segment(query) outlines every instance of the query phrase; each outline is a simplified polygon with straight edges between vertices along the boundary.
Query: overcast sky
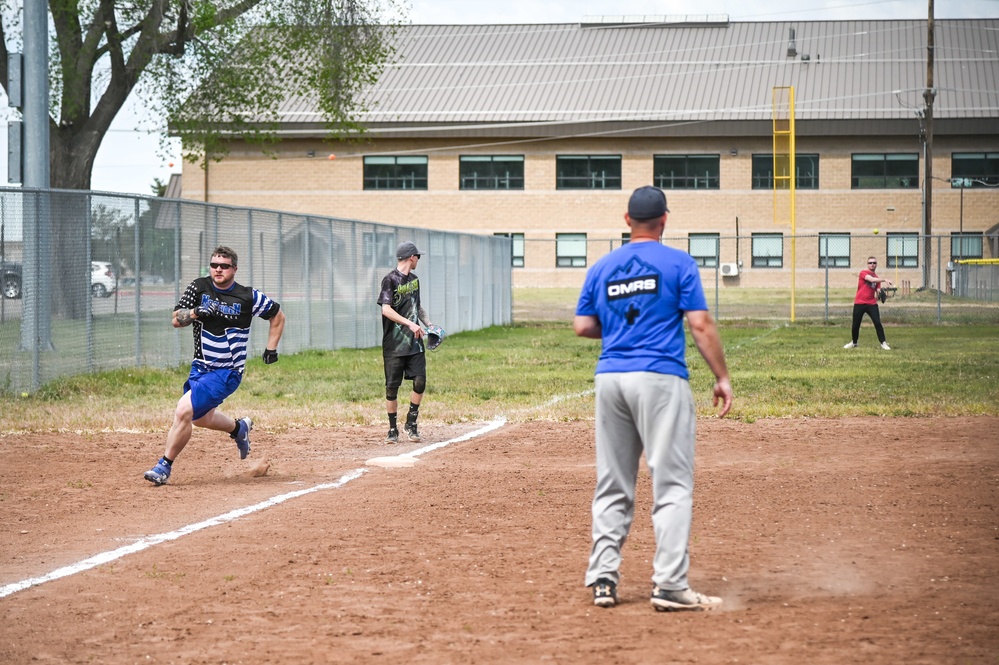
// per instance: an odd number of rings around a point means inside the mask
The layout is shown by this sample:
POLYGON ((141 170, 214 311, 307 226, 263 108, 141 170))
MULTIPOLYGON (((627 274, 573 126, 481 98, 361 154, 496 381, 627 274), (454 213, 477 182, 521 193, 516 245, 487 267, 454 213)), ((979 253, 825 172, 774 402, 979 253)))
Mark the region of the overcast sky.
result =
MULTIPOLYGON (((928 0, 797 0, 790 9, 788 3, 775 0, 507 0, 501 2, 486 2, 482 0, 400 0, 407 5, 409 22, 421 24, 514 23, 570 23, 580 21, 584 16, 605 15, 648 15, 725 14, 735 21, 831 20, 866 19, 924 19, 928 17, 928 0)), ((179 173, 181 169, 180 149, 175 145, 168 155, 159 154, 159 134, 150 134, 149 129, 162 129, 161 124, 133 105, 129 105, 115 121, 96 158, 92 182, 94 190, 150 195, 154 179, 168 180, 171 173, 179 173)), ((935 18, 999 18, 999 0, 935 0, 935 18)), ((7 159, 0 159, 0 184, 7 181, 7 159)), ((0 131, 0 155, 6 155, 6 131, 0 131)))

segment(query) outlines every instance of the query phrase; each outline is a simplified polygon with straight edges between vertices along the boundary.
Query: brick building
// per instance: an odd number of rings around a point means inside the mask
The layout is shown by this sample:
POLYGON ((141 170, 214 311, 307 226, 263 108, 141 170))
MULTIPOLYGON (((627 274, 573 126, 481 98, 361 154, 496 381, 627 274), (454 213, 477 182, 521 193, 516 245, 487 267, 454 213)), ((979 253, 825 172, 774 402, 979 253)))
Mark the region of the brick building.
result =
POLYGON ((322 118, 306 103, 286 107, 273 156, 233 138, 228 156, 207 166, 185 164, 182 195, 186 198, 421 227, 514 237, 514 285, 579 286, 586 266, 624 239, 623 213, 630 190, 651 183, 665 188, 671 212, 666 233, 710 271, 725 264, 725 286, 762 286, 790 267, 788 192, 774 190, 774 100, 795 90, 797 265, 806 283, 828 265, 842 284, 855 283, 857 271, 869 252, 888 257, 885 265, 917 275, 926 266, 922 240, 926 150, 932 150, 931 234, 948 236, 942 259, 999 257, 999 19, 936 20, 931 144, 925 143, 927 21, 729 22, 726 16, 695 17, 594 17, 577 24, 405 26, 398 31, 396 58, 368 93, 363 143, 325 143, 322 118))

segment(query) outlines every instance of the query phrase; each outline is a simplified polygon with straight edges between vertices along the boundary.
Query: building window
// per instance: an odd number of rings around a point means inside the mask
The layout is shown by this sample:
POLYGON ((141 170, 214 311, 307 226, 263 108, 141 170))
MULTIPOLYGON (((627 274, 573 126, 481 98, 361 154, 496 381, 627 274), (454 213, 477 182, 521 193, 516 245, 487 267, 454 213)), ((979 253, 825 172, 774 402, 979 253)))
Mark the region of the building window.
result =
POLYGON ((906 153, 902 154, 852 154, 852 189, 917 189, 919 185, 919 160, 918 153, 906 153))
MULTIPOLYGON (((819 154, 796 154, 795 169, 797 173, 796 182, 796 189, 810 189, 815 190, 819 188, 819 154)), ((774 159, 773 154, 757 154, 752 156, 752 189, 774 189, 774 159)), ((785 179, 777 182, 777 189, 787 189, 787 180, 785 179)))
POLYGON ((970 182, 960 182, 952 185, 956 187, 976 188, 999 185, 999 153, 952 153, 952 182, 957 179, 964 180, 970 180, 970 182))
POLYGON ((663 189, 720 189, 720 155, 654 155, 654 163, 653 184, 663 189))
POLYGON ((517 268, 521 268, 525 266, 524 255, 524 247, 525 245, 523 233, 494 233, 494 235, 510 238, 512 241, 512 267, 517 268))
POLYGON ((688 252, 695 260, 699 267, 717 267, 719 259, 720 237, 719 233, 691 233, 688 238, 688 252))
POLYGON ((783 233, 752 233, 752 266, 763 268, 781 268, 783 264, 783 233))
POLYGON ((851 237, 849 233, 819 233, 819 240, 818 255, 819 259, 818 268, 850 268, 850 251, 851 237))
POLYGON ((952 232, 951 237, 951 260, 956 261, 966 259, 979 259, 983 258, 983 234, 980 232, 952 232))
POLYGON ((557 165, 557 172, 556 189, 581 189, 592 190, 621 189, 621 156, 595 156, 561 155, 556 157, 557 165))
POLYGON ((917 233, 894 233, 888 232, 886 251, 887 267, 892 268, 913 268, 918 267, 919 238, 917 233))
POLYGON ((364 158, 363 169, 363 189, 368 190, 428 190, 428 156, 374 156, 364 158))
POLYGON ((476 156, 478 155, 459 157, 459 187, 463 190, 524 190, 524 157, 516 155, 476 156))
POLYGON ((557 267, 586 267, 587 263, 587 237, 585 233, 558 233, 556 236, 556 263, 557 267))
POLYGON ((631 237, 631 232, 621 232, 621 244, 622 246, 630 243, 631 237))

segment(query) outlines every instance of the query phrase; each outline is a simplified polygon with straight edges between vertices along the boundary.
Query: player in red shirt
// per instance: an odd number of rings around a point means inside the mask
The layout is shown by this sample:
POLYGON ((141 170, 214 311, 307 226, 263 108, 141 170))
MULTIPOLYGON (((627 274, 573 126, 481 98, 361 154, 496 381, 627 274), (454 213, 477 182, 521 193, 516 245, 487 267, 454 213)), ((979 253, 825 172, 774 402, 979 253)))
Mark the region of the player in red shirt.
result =
POLYGON ((876 257, 872 256, 868 258, 866 269, 861 271, 858 278, 858 286, 854 302, 852 328, 852 341, 843 347, 848 349, 857 347, 860 328, 864 313, 870 317, 874 325, 881 347, 886 350, 890 350, 880 318, 877 294, 883 286, 892 287, 890 280, 877 276, 875 272, 878 264, 876 257))

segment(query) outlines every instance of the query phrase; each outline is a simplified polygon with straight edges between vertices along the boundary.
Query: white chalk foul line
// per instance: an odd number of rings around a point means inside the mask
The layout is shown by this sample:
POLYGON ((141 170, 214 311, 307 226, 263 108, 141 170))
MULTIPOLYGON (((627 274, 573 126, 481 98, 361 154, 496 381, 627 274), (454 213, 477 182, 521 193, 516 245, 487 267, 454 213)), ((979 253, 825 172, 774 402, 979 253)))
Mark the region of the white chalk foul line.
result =
MULTIPOLYGON (((256 504, 231 511, 222 515, 169 532, 143 538, 133 543, 107 552, 101 553, 74 564, 59 568, 43 576, 31 578, 0 587, 0 598, 51 581, 79 573, 116 560, 123 557, 210 527, 217 526, 296 498, 315 492, 330 489, 336 489, 361 476, 369 470, 365 466, 347 473, 335 482, 326 483, 276 496, 256 504)), ((405 455, 415 457, 451 444, 468 440, 495 430, 506 423, 506 419, 501 417, 482 428, 456 438, 427 446, 405 455)))
POLYGON ((406 453, 400 455, 400 457, 418 457, 423 454, 430 452, 454 443, 461 442, 477 437, 492 431, 506 424, 507 420, 504 416, 499 416, 496 420, 492 421, 482 428, 456 438, 446 441, 434 444, 406 453))

